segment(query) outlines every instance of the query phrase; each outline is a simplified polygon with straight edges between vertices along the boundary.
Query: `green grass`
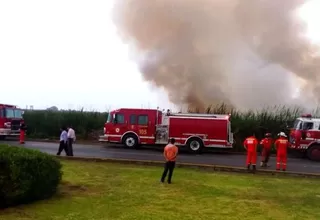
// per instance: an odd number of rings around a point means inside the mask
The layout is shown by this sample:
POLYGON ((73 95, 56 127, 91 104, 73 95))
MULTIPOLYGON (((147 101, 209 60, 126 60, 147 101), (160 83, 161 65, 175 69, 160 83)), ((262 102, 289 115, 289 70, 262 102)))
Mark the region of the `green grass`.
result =
POLYGON ((42 220, 46 219, 63 220, 75 219, 80 220, 100 220, 105 219, 112 220, 131 219, 140 220, 149 219, 158 220, 172 219, 176 220, 215 219, 229 220, 234 219, 256 220, 265 219, 289 219, 309 219, 320 220, 320 205, 320 180, 313 179, 281 178, 253 175, 228 174, 224 173, 210 173, 178 168, 174 174, 174 183, 171 185, 158 183, 163 168, 88 162, 74 162, 63 162, 64 168, 63 182, 58 193, 53 199, 0 211, 0 220, 42 220))

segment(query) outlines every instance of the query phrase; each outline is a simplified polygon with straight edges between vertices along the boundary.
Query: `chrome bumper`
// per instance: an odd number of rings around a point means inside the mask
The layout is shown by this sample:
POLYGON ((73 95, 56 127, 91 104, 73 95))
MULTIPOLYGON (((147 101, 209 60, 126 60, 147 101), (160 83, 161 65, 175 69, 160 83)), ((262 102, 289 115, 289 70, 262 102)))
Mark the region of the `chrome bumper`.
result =
POLYGON ((98 141, 101 142, 108 142, 107 137, 107 135, 102 135, 101 137, 100 135, 98 141))
POLYGON ((15 130, 0 128, 0 136, 19 136, 20 134, 20 130, 15 130))

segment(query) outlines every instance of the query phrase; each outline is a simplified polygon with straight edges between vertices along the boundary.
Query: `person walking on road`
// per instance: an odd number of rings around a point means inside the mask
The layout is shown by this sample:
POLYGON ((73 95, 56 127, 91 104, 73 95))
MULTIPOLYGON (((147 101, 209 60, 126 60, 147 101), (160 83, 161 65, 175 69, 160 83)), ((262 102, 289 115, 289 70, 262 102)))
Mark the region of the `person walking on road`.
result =
POLYGON ((69 156, 73 156, 73 143, 75 142, 76 138, 74 128, 73 130, 72 126, 70 126, 66 129, 68 130, 67 136, 68 138, 67 145, 69 153, 69 156))
POLYGON ((27 130, 27 127, 24 122, 22 123, 21 123, 20 127, 20 131, 19 140, 20 144, 25 144, 25 134, 27 130))
POLYGON ((244 143, 243 144, 244 148, 247 150, 247 154, 246 163, 248 171, 250 171, 250 167, 252 164, 252 169, 254 173, 256 170, 257 152, 258 141, 255 136, 254 133, 253 135, 245 139, 244 143))
POLYGON ((261 140, 260 144, 262 145, 262 152, 261 157, 262 155, 262 160, 260 164, 261 167, 269 167, 268 164, 268 163, 270 156, 272 144, 273 140, 272 141, 271 135, 270 133, 266 133, 265 136, 265 138, 261 140))
POLYGON ((275 147, 277 152, 276 165, 276 170, 280 170, 282 164, 282 170, 285 171, 286 171, 287 165, 287 148, 289 144, 289 142, 286 137, 287 137, 285 133, 284 132, 280 132, 279 134, 279 138, 275 141, 275 147))
POLYGON ((58 150, 57 155, 60 155, 63 150, 64 150, 67 156, 69 156, 69 154, 67 144, 67 140, 68 140, 67 136, 67 132, 65 127, 64 126, 59 130, 61 130, 60 139, 59 149, 58 150))
POLYGON ((166 177, 168 172, 169 172, 168 179, 168 183, 171 184, 171 181, 173 173, 175 167, 175 163, 177 156, 178 152, 178 148, 175 144, 175 139, 171 137, 170 142, 164 149, 164 156, 166 160, 166 161, 163 173, 161 178, 161 182, 164 183, 166 177))

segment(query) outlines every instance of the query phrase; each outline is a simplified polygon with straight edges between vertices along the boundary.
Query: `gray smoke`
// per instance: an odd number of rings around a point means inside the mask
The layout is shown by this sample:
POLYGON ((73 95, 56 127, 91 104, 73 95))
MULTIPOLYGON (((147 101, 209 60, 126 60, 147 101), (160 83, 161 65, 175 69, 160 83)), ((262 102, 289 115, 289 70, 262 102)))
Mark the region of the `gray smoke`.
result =
POLYGON ((138 64, 144 79, 159 87, 163 87, 168 91, 170 101, 178 105, 184 104, 202 109, 210 104, 224 103, 241 109, 258 108, 265 106, 291 104, 316 104, 320 100, 318 94, 320 87, 318 70, 319 64, 319 58, 312 55, 319 49, 300 35, 305 32, 305 27, 302 21, 295 16, 295 10, 306 1, 298 0, 155 0, 117 0, 114 9, 114 21, 123 40, 131 46, 133 57, 138 64), (302 96, 307 98, 292 99, 295 89, 294 80, 299 78, 305 80, 307 86, 302 90, 302 96))

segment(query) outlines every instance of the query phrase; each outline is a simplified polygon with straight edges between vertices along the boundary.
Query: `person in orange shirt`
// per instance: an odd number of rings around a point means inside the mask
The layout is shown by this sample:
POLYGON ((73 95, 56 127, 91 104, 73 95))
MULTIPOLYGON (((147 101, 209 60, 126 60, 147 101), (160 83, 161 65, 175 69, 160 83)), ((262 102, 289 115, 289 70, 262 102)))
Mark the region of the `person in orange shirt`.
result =
POLYGON ((247 151, 247 157, 246 161, 248 172, 250 169, 250 167, 252 164, 253 172, 256 170, 257 152, 257 148, 258 144, 259 143, 254 134, 253 135, 245 139, 244 143, 243 144, 244 147, 247 151))
POLYGON ((268 163, 270 156, 271 149, 273 140, 272 141, 271 135, 270 133, 266 133, 265 136, 265 138, 261 140, 260 144, 263 147, 261 157, 262 155, 262 160, 260 164, 261 167, 268 167, 268 163))
POLYGON ((282 164, 282 170, 285 171, 286 171, 287 161, 287 148, 289 144, 289 142, 286 137, 287 137, 285 133, 284 132, 280 132, 279 135, 280 136, 275 142, 275 147, 277 151, 277 156, 276 161, 277 159, 276 168, 278 170, 280 170, 282 164))
POLYGON ((171 184, 171 180, 174 168, 175 168, 175 163, 178 152, 178 148, 175 144, 174 146, 175 140, 176 139, 172 138, 171 137, 170 142, 164 149, 164 153, 163 153, 166 160, 165 166, 161 179, 162 184, 164 182, 168 172, 169 171, 168 179, 168 183, 171 184))

